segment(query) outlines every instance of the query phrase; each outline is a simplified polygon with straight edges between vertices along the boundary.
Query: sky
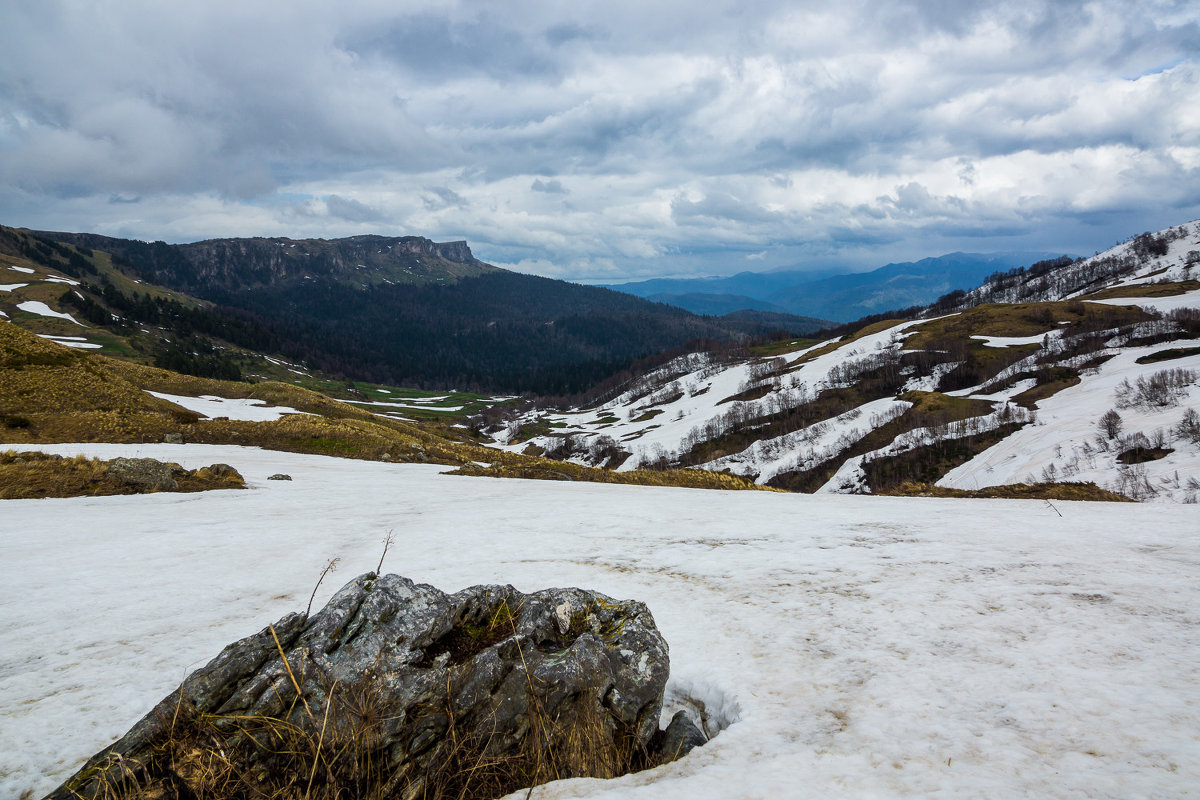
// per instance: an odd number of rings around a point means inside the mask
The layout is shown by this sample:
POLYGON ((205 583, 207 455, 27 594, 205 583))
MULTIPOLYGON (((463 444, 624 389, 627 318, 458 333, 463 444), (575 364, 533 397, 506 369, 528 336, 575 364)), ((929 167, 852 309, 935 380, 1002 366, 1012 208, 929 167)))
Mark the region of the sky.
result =
POLYGON ((950 2, 846 0, 837 4, 773 0, 624 2, 349 0, 214 0, 185 4, 146 0, 14 0, 6 4, 0 46, 0 224, 175 242, 230 236, 334 237, 370 233, 468 241, 478 258, 521 271, 588 282, 831 266, 855 270, 954 251, 1038 250, 1090 255, 1132 235, 1200 218, 1200 5, 1191 0, 950 2))

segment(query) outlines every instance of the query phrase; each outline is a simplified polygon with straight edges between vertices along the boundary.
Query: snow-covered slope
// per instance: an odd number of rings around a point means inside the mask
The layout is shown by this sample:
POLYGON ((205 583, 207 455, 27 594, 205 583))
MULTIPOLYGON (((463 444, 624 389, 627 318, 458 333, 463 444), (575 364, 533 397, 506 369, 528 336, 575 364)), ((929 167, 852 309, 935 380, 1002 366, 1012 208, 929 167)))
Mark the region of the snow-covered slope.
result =
POLYGON ((621 395, 590 409, 534 411, 491 430, 498 447, 626 470, 649 466, 680 466, 732 472, 765 484, 804 491, 864 492, 899 489, 901 473, 914 481, 967 490, 1014 483, 1090 482, 1133 498, 1195 502, 1200 488, 1200 435, 1184 416, 1200 409, 1200 220, 1132 239, 1086 260, 1058 259, 1000 274, 975 291, 930 307, 920 320, 879 322, 839 341, 812 346, 776 347, 771 358, 686 355, 632 382, 621 395), (1100 416, 1122 403, 1115 394, 1117 382, 1150 382, 1170 370, 1181 385, 1163 401, 1125 405, 1122 436, 1099 436, 1100 416))
POLYGON ((195 467, 222 460, 239 469, 250 491, 0 502, 0 797, 38 797, 113 739, 221 646, 303 606, 326 559, 340 555, 342 568, 319 588, 318 605, 354 574, 374 569, 389 529, 397 535, 383 568, 453 591, 477 583, 510 582, 523 590, 576 584, 647 602, 672 649, 671 705, 701 715, 715 738, 677 763, 611 781, 576 780, 547 785, 532 798, 632 799, 893 797, 1186 798, 1200 783, 1200 662, 1196 658, 1200 549, 1194 507, 1025 501, 784 495, 446 477, 436 469, 224 447, 58 445, 55 452, 148 455, 195 467), (267 482, 275 471, 293 475, 293 482, 267 482))
POLYGON ((736 473, 764 483, 824 469, 830 474, 814 479, 811 489, 858 492, 871 491, 859 474, 862 463, 1000 429, 1021 429, 945 475, 938 485, 967 490, 1016 483, 1086 481, 1140 500, 1195 502, 1200 485, 1200 441, 1184 423, 1189 409, 1200 410, 1200 350, 1195 339, 1179 338, 1171 321, 1137 323, 1097 333, 1056 327, 1025 337, 975 336, 982 348, 1026 347, 975 386, 943 392, 950 398, 978 401, 974 409, 931 424, 912 411, 911 391, 934 391, 959 363, 943 353, 908 347, 906 338, 928 326, 929 321, 897 323, 817 355, 800 351, 777 358, 717 364, 698 359, 696 369, 643 392, 628 393, 597 408, 570 412, 537 412, 525 418, 547 432, 522 442, 502 444, 521 424, 520 419, 500 434, 502 447, 520 451, 532 445, 582 463, 601 463, 611 458, 625 470, 651 463, 689 464, 736 473), (897 381, 826 416, 818 412, 823 397, 863 379, 858 374, 891 366, 903 373, 897 381), (1166 370, 1179 377, 1181 385, 1163 401, 1125 404, 1116 392, 1120 382, 1149 382, 1166 370), (1035 402, 1021 399, 1058 368, 1079 383, 1035 402), (1122 464, 1117 456, 1144 443, 1168 451, 1149 464, 1122 464), (1101 435, 1100 416, 1116 408, 1124 423, 1119 437, 1101 435), (693 456, 721 437, 738 444, 710 458, 693 456), (1171 348, 1186 354, 1163 362, 1137 363, 1171 348), (887 426, 895 433, 883 442, 866 439, 887 426), (737 401, 729 398, 757 387, 761 396, 737 401), (809 408, 817 409, 808 421, 783 428, 791 417, 803 420, 809 408))
POLYGON ((964 304, 1007 302, 1054 301, 1084 296, 1104 290, 1150 283, 1162 284, 1200 279, 1200 219, 1154 233, 1146 233, 1132 238, 1092 257, 1044 270, 1015 270, 987 282, 980 287, 965 294, 964 304))

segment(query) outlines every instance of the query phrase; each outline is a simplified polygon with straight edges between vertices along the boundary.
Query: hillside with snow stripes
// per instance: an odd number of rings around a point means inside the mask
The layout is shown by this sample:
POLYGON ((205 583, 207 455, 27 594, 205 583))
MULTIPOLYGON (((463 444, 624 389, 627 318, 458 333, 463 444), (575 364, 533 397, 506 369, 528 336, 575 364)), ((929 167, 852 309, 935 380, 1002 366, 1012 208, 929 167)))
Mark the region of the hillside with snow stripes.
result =
POLYGON ((531 411, 492 431, 496 447, 624 470, 653 466, 682 466, 732 472, 760 483, 798 491, 888 493, 910 483, 965 490, 1017 484, 1089 483, 1136 500, 1195 502, 1200 488, 1200 385, 1200 282, 1200 222, 1137 237, 1093 258, 996 278, 969 297, 992 301, 921 319, 878 323, 837 341, 778 348, 772 356, 723 359, 715 354, 689 354, 645 375, 618 397, 590 409, 531 411), (1120 418, 1116 430, 1101 421, 1110 411, 1120 418))

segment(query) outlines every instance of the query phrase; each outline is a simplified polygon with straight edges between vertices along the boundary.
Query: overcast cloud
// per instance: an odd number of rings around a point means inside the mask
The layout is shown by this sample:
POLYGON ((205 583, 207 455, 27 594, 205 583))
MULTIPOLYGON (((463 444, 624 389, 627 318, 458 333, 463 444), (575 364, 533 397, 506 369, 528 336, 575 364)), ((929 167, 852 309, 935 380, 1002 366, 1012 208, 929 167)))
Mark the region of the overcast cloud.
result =
POLYGON ((722 274, 792 265, 865 267, 957 250, 1052 249, 1088 254, 1129 235, 1200 217, 1200 4, 1193 2, 871 2, 681 2, 397 2, 393 0, 163 3, 152 0, 17 0, 6 6, 0 44, 0 224, 178 241, 233 235, 339 236, 368 233, 468 240, 480 258, 526 271, 574 279, 614 281, 655 275, 722 274))

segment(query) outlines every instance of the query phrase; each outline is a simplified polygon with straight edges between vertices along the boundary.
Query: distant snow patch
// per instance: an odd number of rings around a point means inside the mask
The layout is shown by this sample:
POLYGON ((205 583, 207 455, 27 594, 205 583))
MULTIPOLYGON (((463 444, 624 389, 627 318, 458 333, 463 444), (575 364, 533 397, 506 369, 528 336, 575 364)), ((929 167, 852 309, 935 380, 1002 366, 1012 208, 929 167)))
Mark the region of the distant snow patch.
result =
POLYGON ((1001 348, 1023 345, 1042 343, 1047 336, 1053 337, 1061 335, 1061 330, 1056 329, 1030 336, 1020 337, 991 336, 975 335, 969 338, 982 341, 986 347, 1001 348))
POLYGON ((44 334, 39 334, 40 337, 65 346, 80 349, 101 349, 103 345, 88 342, 84 337, 57 336, 44 334))
POLYGON ((17 305, 18 309, 41 316, 65 319, 81 327, 87 327, 73 318, 71 315, 55 311, 50 308, 45 303, 38 301, 25 301, 17 305))
POLYGON ((1133 305, 1165 313, 1182 308, 1200 308, 1200 289, 1178 295, 1159 297, 1127 297, 1102 299, 1095 302, 1112 305, 1133 305))
POLYGON ((298 414, 307 413, 285 406, 266 406, 264 401, 256 399, 233 399, 207 395, 199 397, 182 396, 150 391, 149 394, 210 418, 225 417, 231 420, 242 421, 274 421, 287 414, 298 414))
POLYGON ((27 283, 16 283, 14 284, 0 284, 0 292, 10 292, 15 290, 30 285, 27 283))
POLYGON ((8 269, 15 271, 27 274, 35 274, 35 270, 28 268, 18 266, 14 265, 10 265, 8 269))

